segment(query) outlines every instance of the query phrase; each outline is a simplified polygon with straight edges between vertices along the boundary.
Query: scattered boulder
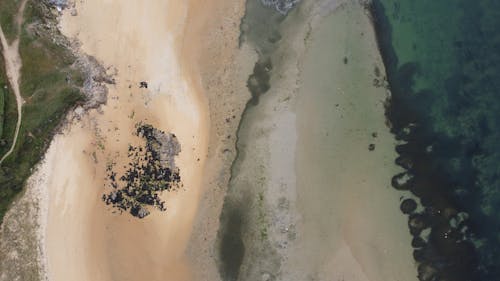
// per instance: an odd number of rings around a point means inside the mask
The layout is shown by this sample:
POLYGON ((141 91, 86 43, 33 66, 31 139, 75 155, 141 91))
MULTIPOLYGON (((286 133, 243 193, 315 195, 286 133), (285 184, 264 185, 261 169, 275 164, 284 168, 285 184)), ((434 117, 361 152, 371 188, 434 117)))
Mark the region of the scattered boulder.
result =
POLYGON ((115 163, 108 164, 107 169, 107 175, 108 181, 105 185, 113 190, 103 196, 102 200, 107 204, 117 209, 121 212, 125 211, 129 211, 131 215, 142 219, 151 213, 146 206, 151 206, 162 211, 166 211, 165 202, 161 200, 159 194, 164 191, 175 190, 181 186, 179 169, 175 165, 174 157, 178 155, 181 150, 180 145, 175 135, 170 133, 166 133, 157 129, 150 125, 140 123, 136 125, 136 135, 145 139, 146 143, 144 147, 141 146, 137 147, 129 145, 128 153, 127 155, 131 161, 124 167, 126 170, 120 178, 114 170, 115 163))
POLYGON ((262 3, 266 6, 273 7, 280 13, 284 15, 286 15, 289 11, 295 7, 300 0, 261 0, 262 3))
POLYGON ((415 236, 415 238, 414 236, 411 243, 412 247, 417 248, 421 248, 425 246, 426 244, 425 240, 419 236, 415 236))
POLYGON ((410 214, 408 225, 409 225, 410 233, 415 236, 419 235, 422 231, 424 229, 428 227, 428 225, 424 216, 420 214, 412 214, 411 216, 410 214))
POLYGON ((413 213, 416 209, 417 207, 417 203, 412 199, 406 199, 404 200, 403 200, 400 206, 401 211, 405 214, 409 214, 413 213))
POLYGON ((391 179, 391 183, 394 188, 398 190, 407 190, 411 189, 411 187, 413 180, 413 176, 406 172, 404 172, 396 175, 391 179))
POLYGON ((407 170, 410 170, 413 166, 413 164, 410 158, 401 156, 400 156, 396 158, 395 163, 403 168, 407 170))
POLYGON ((418 276, 419 280, 423 281, 427 281, 436 280, 434 279, 437 272, 436 268, 435 268, 429 264, 425 263, 421 263, 418 267, 418 276))

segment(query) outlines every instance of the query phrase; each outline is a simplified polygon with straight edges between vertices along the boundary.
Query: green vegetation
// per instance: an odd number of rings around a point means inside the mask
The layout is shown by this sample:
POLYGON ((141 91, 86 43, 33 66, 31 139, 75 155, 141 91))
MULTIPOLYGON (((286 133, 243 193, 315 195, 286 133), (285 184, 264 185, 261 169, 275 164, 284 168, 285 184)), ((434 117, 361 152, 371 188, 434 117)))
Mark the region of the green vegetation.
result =
POLYGON ((21 1, 7 0, 0 0, 0 23, 5 36, 10 41, 16 37, 17 29, 15 22, 15 16, 19 8, 21 1))
MULTIPOLYGON (((12 200, 22 189, 26 180, 31 173, 31 169, 41 158, 47 147, 53 133, 68 110, 84 98, 79 89, 83 84, 82 74, 72 67, 75 57, 56 40, 53 40, 55 31, 40 26, 54 20, 47 15, 49 10, 43 1, 29 1, 24 12, 24 20, 20 36, 20 54, 22 62, 20 90, 25 102, 23 106, 23 118, 17 144, 13 152, 2 164, 0 168, 0 222, 12 200)), ((3 126, 3 145, 0 144, 0 155, 4 154, 10 147, 17 118, 15 99, 12 93, 8 92, 5 96, 5 116, 3 126)), ((9 0, 0 0, 0 11, 2 6, 15 1, 9 0)), ((12 25, 12 22, 3 23, 7 20, 2 17, 2 27, 12 25)))
POLYGON ((261 240, 263 241, 267 239, 268 237, 268 224, 265 206, 264 205, 264 192, 259 192, 258 197, 258 216, 257 221, 259 229, 260 235, 261 240))
POLYGON ((7 92, 4 88, 5 84, 1 79, 0 81, 0 141, 2 138, 3 129, 4 117, 5 100, 4 96, 8 93, 7 92))

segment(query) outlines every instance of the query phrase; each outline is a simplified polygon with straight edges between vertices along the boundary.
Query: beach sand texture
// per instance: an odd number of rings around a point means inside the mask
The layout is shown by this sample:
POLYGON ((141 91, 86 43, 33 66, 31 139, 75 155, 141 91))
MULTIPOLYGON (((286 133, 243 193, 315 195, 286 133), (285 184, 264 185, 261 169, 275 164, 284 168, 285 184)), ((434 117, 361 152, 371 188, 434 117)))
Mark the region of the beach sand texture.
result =
POLYGON ((399 210, 400 197, 410 196, 390 188, 390 178, 399 170, 394 164, 394 140, 385 124, 384 102, 389 92, 383 87, 373 85, 374 78, 383 81, 385 73, 367 12, 358 1, 305 1, 283 21, 278 48, 274 50, 270 91, 260 97, 259 104, 243 111, 250 95, 246 85, 258 56, 256 48, 248 43, 239 44, 241 18, 244 13, 245 1, 213 0, 174 1, 170 0, 83 0, 64 11, 60 23, 61 30, 82 52, 95 57, 115 80, 109 87, 107 104, 67 123, 62 134, 56 135, 42 162, 29 182, 27 196, 17 206, 35 196, 38 215, 41 263, 49 280, 121 280, 203 280, 286 280, 415 281, 416 276, 406 219, 399 210), (126 154, 129 144, 138 145, 142 140, 133 135, 134 127, 141 120, 164 131, 175 133, 183 149, 176 160, 184 186, 180 190, 164 194, 167 212, 154 211, 142 221, 125 213, 120 215, 102 202, 107 164, 114 161, 119 172, 129 161, 126 154), (221 269, 221 234, 228 226, 223 219, 228 213, 243 218, 239 229, 245 253, 236 253, 235 259, 241 258, 235 279, 221 269), (148 81, 148 89, 138 88, 141 81, 148 81), (375 150, 369 151, 369 144, 375 144, 375 150))
POLYGON ((391 188, 391 177, 400 170, 395 164, 394 139, 385 123, 384 103, 389 94, 384 85, 385 73, 368 13, 362 4, 354 1, 322 1, 315 3, 304 3, 282 23, 280 47, 270 55, 273 63, 269 92, 261 96, 258 104, 247 108, 238 133, 239 154, 233 167, 233 172, 223 212, 220 239, 222 249, 221 268, 228 280, 351 280, 356 281, 417 280, 406 219, 399 209, 400 197, 409 196, 391 188), (371 143, 375 145, 373 151, 369 149, 371 143))
POLYGON ((206 104, 196 90, 200 87, 189 83, 194 79, 185 76, 188 72, 181 68, 178 49, 182 43, 182 34, 186 21, 189 3, 177 1, 112 1, 90 0, 75 3, 78 16, 71 16, 69 10, 64 13, 61 22, 61 31, 70 38, 75 38, 81 45, 82 51, 95 57, 114 77, 116 84, 109 87, 108 103, 98 111, 91 112, 62 135, 57 136, 48 152, 42 169, 49 171, 46 181, 49 197, 46 238, 46 252, 48 260, 48 273, 50 280, 163 280, 167 277, 171 280, 190 280, 190 271, 183 254, 191 232, 192 221, 196 211, 202 172, 207 150, 208 122, 206 104), (140 141, 132 135, 134 125, 140 121, 147 122, 165 131, 175 133, 181 144, 182 150, 176 162, 180 169, 184 187, 178 191, 165 194, 167 213, 154 212, 142 221, 125 214, 121 215, 115 214, 101 202, 106 165, 111 160, 117 162, 117 168, 127 164, 126 152, 129 144, 136 144, 140 141), (138 89, 139 81, 148 82, 148 89, 138 89))
MULTIPOLYGON (((301 218, 298 229, 302 234, 294 250, 310 261, 312 272, 316 271, 320 280, 382 281, 386 280, 417 280, 411 245, 411 237, 407 229, 407 219, 399 210, 400 197, 409 195, 391 188, 391 177, 401 170, 393 163, 396 156, 394 139, 385 123, 384 103, 389 94, 384 86, 385 69, 377 49, 375 36, 367 11, 360 5, 352 2, 339 8, 335 12, 321 20, 311 35, 302 64, 301 83, 296 105, 298 138, 296 158, 297 184, 297 203, 301 218), (374 150, 368 149, 372 143, 374 150)), ((296 255, 292 255, 291 265, 299 261, 296 255)))

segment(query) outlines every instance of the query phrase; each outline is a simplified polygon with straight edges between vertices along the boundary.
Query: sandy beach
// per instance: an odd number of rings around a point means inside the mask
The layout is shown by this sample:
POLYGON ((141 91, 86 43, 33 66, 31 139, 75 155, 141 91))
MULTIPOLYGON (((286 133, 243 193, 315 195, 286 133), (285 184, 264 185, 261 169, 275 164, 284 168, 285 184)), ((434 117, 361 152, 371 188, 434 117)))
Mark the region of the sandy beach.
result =
MULTIPOLYGON (((398 209, 401 198, 411 195, 395 191, 390 184, 391 177, 401 170, 393 163, 396 156, 394 149, 395 141, 386 125, 384 113, 384 103, 389 94, 384 85, 384 66, 378 53, 375 36, 367 11, 358 4, 348 3, 320 20, 311 36, 306 52, 301 63, 301 83, 296 105, 298 138, 297 143, 297 203, 301 218, 297 229, 303 235, 292 251, 299 252, 309 259, 314 266, 310 270, 318 275, 321 280, 330 278, 334 280, 417 280, 416 267, 412 259, 411 236, 406 228, 407 218, 398 209), (323 243, 317 245, 318 236, 323 243)), ((291 264, 298 262, 296 258, 291 258, 291 264)))
POLYGON ((238 135, 239 156, 236 160, 223 211, 220 239, 221 245, 240 245, 238 250, 222 250, 222 266, 229 280, 417 280, 416 266, 413 261, 410 235, 407 231, 407 219, 399 210, 400 199, 410 195, 394 191, 390 186, 391 177, 399 171, 395 163, 394 139, 385 123, 384 103, 389 94, 384 85, 384 67, 378 52, 374 33, 368 13, 360 3, 348 1, 323 1, 316 3, 304 3, 281 23, 281 43, 270 55, 273 66, 270 91, 259 97, 259 104, 247 108, 238 135), (240 260, 239 264, 231 261, 240 260))
POLYGON ((99 111, 91 112, 69 128, 65 134, 57 136, 48 152, 42 170, 49 170, 46 181, 49 198, 46 237, 46 251, 49 280, 163 280, 167 276, 174 280, 191 280, 191 272, 183 254, 190 235, 199 197, 203 168, 207 152, 208 130, 207 106, 197 83, 198 77, 188 76, 190 67, 181 66, 180 50, 184 39, 182 35, 188 16, 189 4, 170 1, 154 1, 146 5, 138 1, 85 1, 76 3, 77 16, 71 16, 71 10, 65 11, 61 21, 61 30, 67 36, 76 40, 81 46, 81 51, 93 56, 108 70, 117 83, 109 87, 108 102, 99 111), (142 221, 125 214, 121 215, 115 214, 100 201, 103 193, 105 164, 114 160, 118 166, 126 163, 127 145, 139 142, 132 134, 135 123, 145 121, 165 131, 175 133, 181 144, 182 150, 176 162, 180 170, 184 187, 179 191, 168 193, 164 197, 168 211, 164 213, 154 212, 142 221), (139 81, 147 81, 149 89, 139 89, 139 81))
MULTIPOLYGON (((361 4, 351 1, 333 1, 305 2, 280 21, 278 40, 270 56, 273 61, 269 91, 260 97, 257 106, 246 106, 251 96, 246 84, 259 57, 259 49, 249 40, 239 44, 241 20, 245 13, 246 1, 211 0, 207 1, 139 0, 79 0, 61 13, 60 28, 79 51, 94 57, 114 80, 108 87, 108 103, 69 120, 62 133, 55 136, 43 160, 28 183, 28 192, 13 208, 29 208, 28 216, 37 212, 37 236, 42 280, 130 280, 230 280, 333 280, 376 281, 417 280, 406 219, 398 208, 400 200, 408 196, 390 188, 390 177, 399 171, 393 163, 395 141, 385 123, 384 102, 389 93, 383 86, 384 71, 369 18, 361 4), (182 151, 176 159, 183 185, 181 189, 163 194, 167 212, 154 211, 144 219, 138 219, 126 213, 120 214, 100 200, 106 191, 106 166, 113 161, 119 169, 128 163, 127 146, 141 144, 141 139, 133 135, 134 126, 141 121, 177 135, 182 151), (227 258, 222 254, 228 230, 244 250, 230 249, 235 266, 228 274, 227 258), (148 88, 138 87, 142 81, 147 82, 148 88), (36 208, 21 207, 36 202, 36 208), (374 78, 383 85, 374 85, 374 78)), ((12 212, 5 220, 13 220, 12 212)))

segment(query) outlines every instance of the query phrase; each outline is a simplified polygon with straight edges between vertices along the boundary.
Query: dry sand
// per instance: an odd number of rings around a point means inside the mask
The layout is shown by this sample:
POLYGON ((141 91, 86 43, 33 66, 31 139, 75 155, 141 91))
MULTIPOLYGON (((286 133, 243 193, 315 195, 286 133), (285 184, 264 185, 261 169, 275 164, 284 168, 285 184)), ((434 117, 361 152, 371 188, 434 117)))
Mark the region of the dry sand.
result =
POLYGON ((166 280, 190 280, 192 273, 184 254, 199 200, 203 169, 207 153, 209 125, 208 107, 200 87, 200 77, 195 75, 198 68, 185 65, 193 61, 182 58, 179 53, 189 57, 189 50, 183 51, 183 42, 192 42, 183 35, 186 24, 193 19, 189 3, 176 1, 148 1, 147 6, 141 1, 109 1, 89 0, 76 3, 77 16, 71 16, 69 10, 64 13, 61 23, 62 32, 70 38, 76 38, 81 44, 82 51, 97 58, 115 76, 116 84, 109 87, 108 104, 98 111, 91 112, 62 135, 57 136, 51 145, 42 168, 48 175, 45 180, 49 195, 49 205, 46 236, 46 251, 48 262, 48 273, 50 280, 166 280), (167 213, 154 212, 142 221, 125 214, 121 215, 115 214, 100 201, 103 191, 105 164, 110 160, 117 161, 118 167, 128 162, 125 156, 129 143, 135 143, 139 140, 132 136, 133 127, 137 121, 146 121, 163 130, 175 133, 181 143, 182 151, 176 162, 180 168, 184 189, 166 194, 167 213), (148 90, 138 88, 139 81, 148 81, 148 90))
MULTIPOLYGON (((47 273, 50 280, 220 280, 216 262, 218 251, 215 247, 221 209, 235 153, 235 134, 242 111, 249 94, 245 84, 256 60, 256 53, 246 43, 238 50, 239 25, 245 1, 213 0, 149 0, 147 4, 137 0, 85 0, 76 2, 77 16, 71 16, 71 9, 64 12, 61 23, 63 33, 81 44, 82 51, 97 58, 116 79, 116 84, 109 86, 108 103, 99 110, 92 111, 68 126, 63 135, 56 136, 31 182, 37 186, 39 197, 42 236, 47 273), (185 189, 165 194, 167 213, 155 212, 143 220, 116 214, 101 201, 106 164, 110 159, 125 165, 128 143, 137 144, 139 139, 131 135, 137 121, 145 121, 177 135, 183 148, 177 161, 185 189), (138 88, 139 81, 148 81, 148 90, 138 88)), ((247 136, 256 138, 254 159, 258 169, 250 170, 247 180, 262 177, 257 183, 263 186, 270 244, 269 248, 279 254, 281 280, 416 280, 405 217, 398 212, 399 193, 389 188, 390 177, 397 169, 392 163, 394 157, 393 140, 384 124, 383 107, 384 89, 372 87, 374 64, 383 69, 368 19, 356 3, 321 20, 308 20, 309 25, 319 29, 305 39, 307 25, 295 35, 291 29, 284 32, 292 38, 282 53, 297 58, 286 63, 283 71, 273 76, 273 88, 262 100, 264 114, 255 119, 247 136), (329 38, 326 33, 333 22, 339 42, 331 42, 332 56, 339 56, 339 63, 333 66, 343 73, 330 78, 341 86, 334 88, 331 101, 316 100, 309 96, 321 82, 300 71, 322 63, 304 52, 306 46, 312 49, 325 46, 318 38, 329 38), (348 63, 357 69, 345 74, 342 56, 357 53, 361 55, 348 63), (317 109, 334 101, 342 104, 342 112, 317 109), (367 146, 375 129, 378 133, 375 152, 369 152, 367 146), (349 52, 352 43, 360 47, 349 52)), ((265 266, 254 269, 245 264, 241 280, 269 280, 265 266)), ((336 5, 335 1, 323 1, 329 8, 336 5)), ((245 258, 247 264, 260 257, 245 258)), ((273 265, 263 257, 259 263, 273 265)))

